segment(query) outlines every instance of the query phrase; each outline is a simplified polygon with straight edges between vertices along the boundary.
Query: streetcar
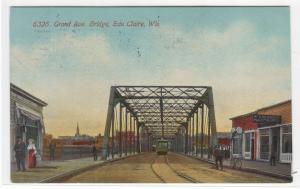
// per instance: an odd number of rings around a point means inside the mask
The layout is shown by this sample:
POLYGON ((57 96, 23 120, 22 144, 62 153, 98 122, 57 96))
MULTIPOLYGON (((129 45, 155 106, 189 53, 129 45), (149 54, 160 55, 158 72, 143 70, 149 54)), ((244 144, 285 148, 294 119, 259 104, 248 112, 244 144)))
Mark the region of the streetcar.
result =
POLYGON ((169 144, 168 140, 162 139, 161 139, 157 141, 156 148, 156 153, 159 155, 166 155, 168 152, 169 148, 169 144))

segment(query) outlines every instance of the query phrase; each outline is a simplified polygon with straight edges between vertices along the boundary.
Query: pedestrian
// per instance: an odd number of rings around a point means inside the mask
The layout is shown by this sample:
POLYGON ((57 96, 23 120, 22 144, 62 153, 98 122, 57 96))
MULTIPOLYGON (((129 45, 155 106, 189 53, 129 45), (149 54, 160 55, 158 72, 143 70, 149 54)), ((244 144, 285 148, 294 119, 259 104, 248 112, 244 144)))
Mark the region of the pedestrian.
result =
POLYGON ((221 170, 223 170, 223 161, 225 154, 225 148, 224 147, 220 147, 220 154, 219 159, 221 170))
POLYGON ((215 164, 217 170, 218 168, 218 157, 220 152, 217 145, 216 145, 213 151, 213 155, 215 158, 215 164))
POLYGON ((25 153, 26 146, 24 142, 22 141, 21 137, 17 137, 17 140, 15 145, 14 146, 15 156, 17 164, 18 171, 20 171, 22 167, 22 171, 23 171, 27 170, 25 168, 25 157, 26 151, 25 153))
POLYGON ((34 140, 32 139, 30 139, 28 140, 29 144, 27 148, 28 152, 28 168, 35 168, 36 166, 36 155, 37 153, 36 148, 34 142, 34 140))
POLYGON ((215 156, 215 161, 216 169, 219 169, 219 165, 217 164, 221 164, 220 165, 221 170, 223 170, 223 154, 222 150, 220 146, 216 145, 214 150, 213 152, 214 158, 215 156))
POLYGON ((97 151, 95 143, 94 143, 92 148, 93 158, 94 156, 94 161, 98 160, 97 159, 97 151))
POLYGON ((270 162, 271 167, 272 166, 276 166, 276 156, 275 152, 273 148, 271 148, 270 162))
POLYGON ((50 160, 55 160, 55 152, 56 144, 51 141, 49 145, 49 148, 50 160))

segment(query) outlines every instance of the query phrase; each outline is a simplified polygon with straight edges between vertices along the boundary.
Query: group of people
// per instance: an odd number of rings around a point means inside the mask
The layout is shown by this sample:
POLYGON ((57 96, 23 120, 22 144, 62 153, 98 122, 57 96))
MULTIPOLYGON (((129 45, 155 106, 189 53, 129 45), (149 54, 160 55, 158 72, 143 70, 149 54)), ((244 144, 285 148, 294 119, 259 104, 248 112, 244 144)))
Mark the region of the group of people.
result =
MULTIPOLYGON (((229 148, 228 150, 225 146, 217 145, 216 145, 213 151, 213 155, 215 158, 215 163, 216 169, 219 169, 219 165, 222 171, 223 169, 223 160, 224 158, 228 158, 230 156, 226 153, 229 153, 229 148)), ((276 166, 276 159, 277 159, 275 150, 272 148, 271 147, 270 164, 272 166, 276 166)))
POLYGON ((27 153, 28 155, 28 168, 34 168, 36 167, 36 163, 37 151, 33 139, 29 139, 28 141, 27 152, 26 149, 26 144, 22 141, 21 137, 18 137, 15 145, 14 148, 18 171, 23 170, 21 171, 25 171, 26 170, 25 165, 25 160, 27 153))

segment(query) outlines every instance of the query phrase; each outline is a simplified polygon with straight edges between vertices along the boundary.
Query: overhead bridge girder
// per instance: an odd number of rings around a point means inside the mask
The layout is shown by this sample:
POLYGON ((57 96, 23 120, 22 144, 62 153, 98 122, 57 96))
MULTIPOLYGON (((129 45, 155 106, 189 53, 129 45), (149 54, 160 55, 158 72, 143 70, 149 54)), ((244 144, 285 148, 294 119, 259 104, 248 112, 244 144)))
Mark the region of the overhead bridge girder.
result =
POLYGON ((208 86, 112 86, 110 92, 107 115, 105 127, 103 146, 103 151, 102 155, 104 159, 108 157, 109 153, 113 156, 117 151, 121 156, 123 152, 133 151, 136 152, 142 151, 141 146, 149 146, 154 138, 173 138, 178 143, 184 143, 185 147, 184 151, 189 152, 189 145, 199 144, 198 137, 196 142, 194 141, 194 128, 196 124, 196 137, 200 133, 198 130, 199 124, 201 124, 201 149, 203 149, 203 136, 208 134, 209 146, 216 144, 216 124, 212 88, 208 86), (204 124, 207 124, 207 131, 202 130, 204 124), (116 107, 117 107, 121 108, 117 112, 116 107), (118 151, 114 148, 118 145, 118 151))

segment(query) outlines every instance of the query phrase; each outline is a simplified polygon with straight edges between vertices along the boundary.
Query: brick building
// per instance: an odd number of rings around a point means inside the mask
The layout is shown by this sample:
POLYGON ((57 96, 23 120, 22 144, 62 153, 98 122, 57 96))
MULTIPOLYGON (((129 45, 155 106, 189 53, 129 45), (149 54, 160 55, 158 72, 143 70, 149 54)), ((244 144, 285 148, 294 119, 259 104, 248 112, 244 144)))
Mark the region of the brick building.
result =
POLYGON ((291 99, 283 102, 266 107, 264 107, 252 112, 231 118, 233 131, 237 128, 240 128, 242 132, 240 134, 234 133, 232 140, 232 156, 241 156, 246 159, 268 161, 272 152, 275 154, 277 161, 284 163, 290 163, 292 160, 292 120, 291 99))
POLYGON ((231 133, 229 132, 217 132, 217 138, 218 144, 223 146, 228 147, 230 146, 231 133))

